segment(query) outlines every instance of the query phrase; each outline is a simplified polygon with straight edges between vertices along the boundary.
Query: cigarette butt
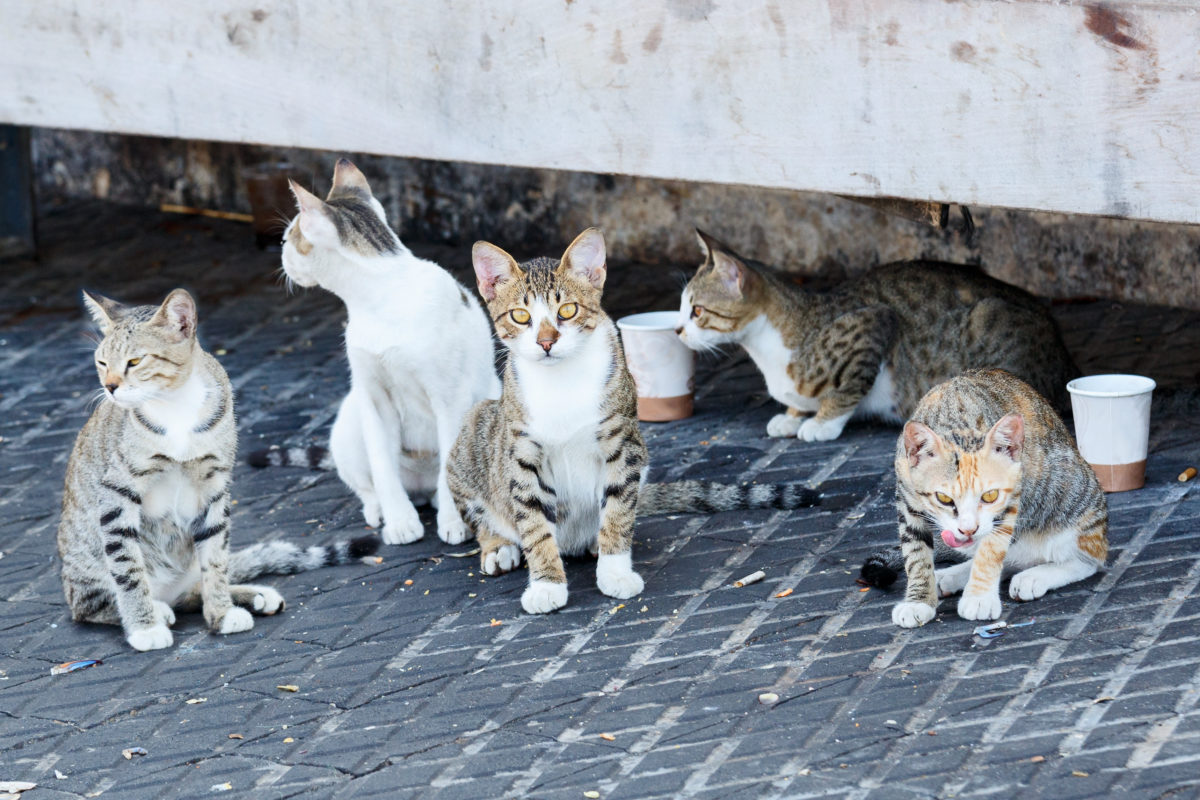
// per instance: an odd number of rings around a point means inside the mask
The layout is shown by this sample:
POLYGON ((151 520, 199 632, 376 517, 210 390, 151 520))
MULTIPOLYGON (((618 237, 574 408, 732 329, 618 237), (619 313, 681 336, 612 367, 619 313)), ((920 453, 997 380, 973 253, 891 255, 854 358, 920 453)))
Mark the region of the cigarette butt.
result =
POLYGON ((1040 763, 1045 761, 1045 757, 1041 755, 1036 755, 1038 756, 1034 756, 1029 760, 1033 763, 1040 763))
POLYGON ((499 626, 503 624, 504 623, 500 620, 493 618, 492 618, 490 622, 490 626, 499 626))
POLYGON ((1196 477, 1197 475, 1197 468, 1193 467, 1187 467, 1178 477, 1178 482, 1186 482, 1196 477))
POLYGON ((862 592, 866 592, 870 591, 870 587, 864 587, 857 590, 861 593, 862 592))
POLYGON ((378 556, 374 558, 374 563, 377 564, 382 564, 383 562, 383 558, 378 556))
POLYGON ((744 577, 734 583, 735 587, 740 588, 755 583, 764 579, 766 574, 761 570, 759 570, 744 577))
POLYGON ((414 583, 412 579, 407 579, 404 581, 404 585, 409 586, 413 585, 413 583, 414 583))
POLYGON ((280 690, 293 693, 298 692, 299 688, 297 685, 277 685, 276 689, 280 690))
POLYGON ((243 735, 235 733, 230 733, 227 738, 233 740, 240 740, 244 739, 243 735))
POLYGON ((794 589, 789 588, 775 594, 775 598, 783 598, 788 596, 792 594, 794 589))
POLYGON ((599 737, 607 741, 615 741, 616 737, 610 733, 601 733, 599 737))

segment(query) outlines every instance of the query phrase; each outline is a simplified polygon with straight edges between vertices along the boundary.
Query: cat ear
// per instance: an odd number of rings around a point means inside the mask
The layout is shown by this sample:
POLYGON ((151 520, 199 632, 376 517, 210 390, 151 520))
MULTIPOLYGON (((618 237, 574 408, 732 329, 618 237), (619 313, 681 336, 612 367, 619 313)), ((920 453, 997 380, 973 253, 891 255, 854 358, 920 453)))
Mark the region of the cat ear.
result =
POLYGON ((590 227, 578 235, 565 252, 559 269, 565 269, 585 279, 596 289, 603 289, 606 277, 606 248, 602 232, 597 227, 590 227))
POLYGON ((727 292, 736 298, 741 297, 746 284, 750 276, 749 270, 738 256, 727 246, 719 240, 703 231, 696 229, 697 236, 701 246, 705 253, 705 264, 700 268, 710 267, 721 282, 727 292))
POLYGON ((927 426, 918 422, 910 421, 904 426, 903 435, 903 440, 910 467, 916 468, 922 461, 942 455, 942 442, 939 436, 927 426))
POLYGON ((102 333, 107 335, 113 326, 113 324, 124 308, 121 304, 109 298, 83 290, 83 298, 88 312, 102 333))
POLYGON ((174 341, 181 342, 196 337, 197 311, 194 299, 185 289, 175 289, 166 298, 150 322, 151 325, 163 327, 174 341))
POLYGON ((338 241, 337 230, 330 217, 326 203, 290 178, 288 182, 296 201, 299 213, 299 224, 304 237, 315 243, 330 245, 336 245, 338 241))
POLYGON ((996 422, 989 431, 986 438, 988 450, 991 452, 1002 453, 1015 462, 1019 459, 1025 436, 1023 416, 1017 412, 1005 416, 996 422))
POLYGON ((333 197, 335 193, 353 190, 364 192, 368 195, 372 194, 367 180, 361 171, 349 160, 345 158, 341 158, 336 162, 332 187, 328 197, 333 197))
POLYGON ((515 260, 503 249, 484 241, 477 241, 472 247, 472 262, 476 274, 479 291, 486 301, 491 302, 496 296, 495 285, 513 279, 519 273, 520 269, 515 260))

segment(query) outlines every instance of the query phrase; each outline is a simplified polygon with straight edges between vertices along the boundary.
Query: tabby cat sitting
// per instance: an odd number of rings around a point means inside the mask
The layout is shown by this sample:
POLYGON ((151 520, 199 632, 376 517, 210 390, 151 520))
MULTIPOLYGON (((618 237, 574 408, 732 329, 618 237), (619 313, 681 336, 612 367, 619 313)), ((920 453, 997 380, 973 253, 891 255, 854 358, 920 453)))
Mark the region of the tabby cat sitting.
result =
POLYGON ((76 621, 121 625, 130 646, 143 651, 171 646, 174 609, 201 610, 211 630, 225 635, 253 628, 251 613, 272 615, 284 608, 284 599, 272 587, 239 583, 265 573, 290 573, 349 561, 376 551, 380 539, 371 536, 306 550, 285 542, 261 543, 231 554, 228 549, 230 508, 229 485, 236 452, 236 428, 230 382, 221 366, 196 340, 197 310, 191 295, 177 288, 158 306, 128 306, 85 292, 85 304, 104 335, 95 352, 95 367, 104 390, 102 400, 77 437, 68 465, 57 540, 65 598, 76 621))
POLYGON ((1047 309, 1033 295, 985 275, 978 268, 923 261, 889 264, 846 282, 827 294, 803 290, 786 275, 742 257, 711 236, 698 231, 706 260, 682 292, 680 336, 689 347, 703 351, 728 343, 741 344, 763 374, 770 395, 787 407, 767 424, 768 436, 795 436, 805 441, 835 440, 852 417, 873 417, 900 425, 912 413, 921 397, 937 384, 971 368, 1003 368, 1025 380, 1064 411, 1068 401, 1065 386, 1078 372, 1047 309))

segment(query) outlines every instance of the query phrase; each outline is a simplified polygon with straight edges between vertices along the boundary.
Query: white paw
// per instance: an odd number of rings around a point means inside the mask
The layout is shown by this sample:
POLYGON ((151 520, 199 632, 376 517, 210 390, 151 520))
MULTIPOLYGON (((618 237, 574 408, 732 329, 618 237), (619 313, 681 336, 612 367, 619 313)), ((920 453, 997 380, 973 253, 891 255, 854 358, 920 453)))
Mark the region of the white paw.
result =
POLYGON ((961 618, 969 620, 990 620, 999 618, 1002 612, 1002 606, 998 593, 994 591, 983 595, 964 595, 960 598, 957 608, 958 614, 961 618))
POLYGON ((482 560, 481 571, 488 575, 497 575, 509 572, 521 564, 521 551, 516 545, 506 544, 496 550, 485 554, 482 560))
POLYGON ((363 503, 362 511, 366 524, 371 527, 376 528, 380 526, 382 519, 382 514, 380 506, 377 500, 370 500, 363 503))
POLYGON ((171 646, 173 642, 173 635, 167 626, 161 624, 152 627, 136 630, 128 634, 127 641, 133 648, 139 651, 146 651, 165 648, 171 646))
POLYGON ((153 604, 158 614, 161 623, 168 627, 172 626, 176 622, 176 617, 174 612, 170 605, 160 600, 152 600, 153 604))
POLYGON ((767 436, 776 438, 796 436, 799 429, 804 419, 799 417, 792 416, 785 413, 775 415, 768 423, 767 428, 767 436))
POLYGON ((949 597, 962 591, 969 578, 969 570, 964 572, 953 568, 936 571, 937 587, 939 597, 949 597))
POLYGON ((252 608, 254 613, 261 615, 272 615, 285 608, 285 603, 284 599, 278 591, 273 588, 272 587, 258 587, 258 593, 252 598, 252 608))
POLYGON ((1036 599, 1041 597, 1054 586, 1042 572, 1031 569, 1014 575, 1010 582, 1009 590, 1010 598, 1025 601, 1036 599))
POLYGON ((799 440, 810 442, 835 440, 841 433, 849 416, 849 415, 825 421, 820 421, 815 417, 804 420, 798 429, 796 435, 799 440))
POLYGON ((619 599, 628 599, 641 593, 644 588, 644 581, 632 568, 631 553, 627 553, 600 555, 597 565, 596 572, 598 589, 605 595, 619 599))
POLYGON ((243 608, 236 606, 232 606, 226 613, 219 626, 218 633, 223 634, 230 634, 244 632, 253 628, 254 621, 249 611, 243 608))
POLYGON ((385 544, 407 544, 420 540, 424 535, 424 529, 416 510, 410 506, 406 509, 399 510, 385 518, 385 523, 382 533, 382 538, 385 544))
POLYGON ((439 538, 447 544, 456 545, 467 541, 471 535, 469 530, 452 506, 444 510, 439 510, 437 517, 437 531, 439 538))
POLYGON ((904 601, 898 603, 893 607, 892 618, 894 624, 906 628, 912 628, 919 627, 933 619, 937 609, 925 603, 904 601))
POLYGON ((536 614, 548 613, 566 606, 568 594, 566 583, 561 584, 538 580, 540 581, 532 581, 522 594, 521 602, 524 609, 527 613, 536 614))

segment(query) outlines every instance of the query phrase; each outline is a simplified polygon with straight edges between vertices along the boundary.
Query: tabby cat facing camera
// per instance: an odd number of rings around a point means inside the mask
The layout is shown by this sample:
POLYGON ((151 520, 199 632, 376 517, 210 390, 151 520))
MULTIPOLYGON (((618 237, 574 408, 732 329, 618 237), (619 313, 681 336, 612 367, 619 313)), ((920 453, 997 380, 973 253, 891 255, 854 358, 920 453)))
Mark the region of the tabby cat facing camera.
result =
POLYGON ((540 257, 520 264, 496 245, 478 241, 472 253, 479 288, 508 356, 500 399, 481 402, 469 413, 448 460, 449 484, 460 514, 480 542, 482 571, 489 576, 514 569, 525 555, 530 578, 521 603, 528 613, 548 613, 567 604, 567 586, 562 555, 597 554, 596 583, 602 593, 622 600, 640 594, 645 583, 632 566, 632 532, 636 513, 707 512, 745 508, 799 508, 817 504, 820 495, 809 488, 766 484, 739 486, 690 481, 643 486, 649 459, 636 419, 636 396, 615 326, 599 304, 606 275, 606 248, 600 231, 591 227, 579 235, 560 260, 540 257))
POLYGON ((171 646, 174 609, 202 610, 206 622, 215 633, 232 634, 253 628, 252 613, 270 615, 282 610, 285 600, 272 587, 238 583, 266 573, 291 573, 344 562, 375 552, 380 540, 373 536, 306 550, 285 542, 262 543, 230 554, 228 548, 230 513, 229 485, 237 444, 231 385, 220 363, 201 348, 196 339, 197 311, 191 295, 177 288, 158 306, 125 306, 110 299, 85 293, 86 306, 104 335, 95 352, 95 367, 103 388, 101 401, 77 437, 68 465, 57 541, 65 596, 75 621, 121 625, 130 646, 143 651, 171 646))
POLYGON ((682 292, 680 336, 688 346, 697 350, 713 349, 725 343, 741 344, 763 374, 770 395, 787 407, 767 423, 768 436, 795 436, 805 441, 835 440, 852 417, 875 417, 898 425, 911 415, 921 397, 939 383, 971 368, 1002 368, 1025 380, 1062 411, 1068 403, 1065 384, 1079 373, 1049 312, 1034 296, 967 266, 921 261, 885 264, 826 293, 806 292, 777 270, 741 257, 713 237, 698 231, 706 260, 682 292))

